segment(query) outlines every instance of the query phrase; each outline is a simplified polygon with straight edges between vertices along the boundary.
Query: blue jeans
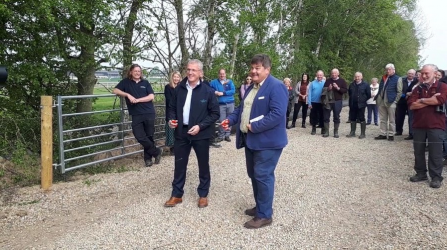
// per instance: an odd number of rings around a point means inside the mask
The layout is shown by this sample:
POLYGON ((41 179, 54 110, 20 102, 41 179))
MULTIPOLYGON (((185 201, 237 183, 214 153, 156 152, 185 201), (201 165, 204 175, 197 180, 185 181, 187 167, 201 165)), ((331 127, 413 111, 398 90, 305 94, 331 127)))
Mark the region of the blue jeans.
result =
POLYGON ((246 147, 245 146, 246 164, 248 175, 251 179, 255 202, 256 202, 256 217, 271 219, 273 212, 273 205, 274 191, 275 177, 274 172, 283 149, 261 150, 252 150, 246 147))
POLYGON ((378 108, 376 104, 367 104, 367 108, 368 112, 367 117, 367 123, 370 124, 372 120, 372 114, 374 114, 374 124, 378 124, 378 108))

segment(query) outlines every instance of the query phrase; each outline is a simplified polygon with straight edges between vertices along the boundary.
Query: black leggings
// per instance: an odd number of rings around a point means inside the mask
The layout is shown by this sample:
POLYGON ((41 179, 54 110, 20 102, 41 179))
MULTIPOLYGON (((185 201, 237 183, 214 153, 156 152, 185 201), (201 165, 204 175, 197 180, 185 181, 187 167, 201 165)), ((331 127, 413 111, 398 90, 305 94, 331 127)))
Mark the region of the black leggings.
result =
POLYGON ((293 119, 293 123, 295 123, 298 117, 298 113, 299 113, 301 106, 302 108, 302 122, 304 125, 307 115, 308 105, 307 103, 298 101, 298 103, 295 103, 294 106, 293 119))

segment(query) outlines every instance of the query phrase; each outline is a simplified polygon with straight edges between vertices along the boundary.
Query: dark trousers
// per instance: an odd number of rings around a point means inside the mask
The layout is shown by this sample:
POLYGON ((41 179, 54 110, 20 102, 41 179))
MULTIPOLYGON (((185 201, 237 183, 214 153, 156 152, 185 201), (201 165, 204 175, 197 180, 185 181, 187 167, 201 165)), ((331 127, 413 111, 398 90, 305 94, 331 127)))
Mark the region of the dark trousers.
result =
POLYGON ((256 217, 261 218, 272 218, 273 210, 274 187, 275 183, 275 176, 274 172, 283 149, 261 150, 252 150, 245 146, 246 166, 248 175, 251 180, 255 202, 256 202, 256 217))
POLYGON ((378 124, 378 108, 376 104, 367 104, 367 123, 371 123, 372 121, 372 115, 374 115, 374 124, 378 124))
POLYGON ((398 133, 402 133, 403 131, 403 126, 405 119, 406 113, 407 115, 408 107, 406 103, 404 104, 397 104, 396 109, 395 119, 396 125, 396 132, 398 133))
MULTIPOLYGON (((413 114, 414 116, 413 110, 408 110, 408 119, 409 131, 409 135, 413 135, 413 114)), ((447 125, 447 122, 446 123, 447 125)), ((446 127, 447 129, 447 126, 446 127)))
POLYGON ((358 108, 358 105, 355 103, 349 107, 349 120, 352 122, 356 122, 357 120, 360 122, 365 122, 365 111, 366 107, 358 108))
POLYGON ((324 123, 328 123, 330 122, 331 112, 333 112, 333 122, 336 123, 340 123, 340 115, 343 105, 341 100, 328 104, 330 105, 330 109, 323 108, 323 111, 324 123))
POLYGON ((321 103, 316 103, 312 102, 311 104, 312 106, 310 116, 310 122, 312 126, 315 126, 320 125, 322 128, 323 126, 324 121, 323 112, 323 107, 321 103))
POLYGON ((413 144, 414 148, 415 164, 414 168, 417 174, 424 175, 426 174, 427 170, 425 154, 426 140, 428 141, 428 168, 429 176, 433 179, 438 179, 442 180, 443 160, 442 145, 445 134, 444 130, 438 129, 413 129, 413 144))
POLYGON ((298 114, 302 106, 302 123, 305 124, 305 122, 307 115, 308 105, 307 103, 298 101, 298 103, 295 103, 294 106, 293 119, 293 123, 295 123, 298 117, 298 114))
POLYGON ((192 147, 196 154, 198 163, 199 171, 199 178, 200 182, 197 190, 199 197, 206 197, 208 196, 211 178, 210 174, 209 159, 209 139, 197 140, 189 140, 187 132, 188 130, 186 126, 182 130, 181 138, 176 138, 174 145, 175 162, 174 177, 172 184, 173 189, 172 192, 172 196, 179 198, 183 196, 184 192, 184 184, 185 186, 187 168, 189 157, 192 147))
POLYGON ((150 118, 146 115, 132 115, 132 131, 136 140, 143 146, 144 152, 144 160, 149 160, 153 157, 156 157, 159 153, 155 145, 153 137, 155 130, 155 120, 150 118))
POLYGON ((447 158, 447 119, 446 117, 445 126, 445 136, 443 142, 443 158, 447 158))
POLYGON ((286 113, 286 121, 290 120, 289 119, 290 113, 291 112, 291 108, 288 107, 286 113))

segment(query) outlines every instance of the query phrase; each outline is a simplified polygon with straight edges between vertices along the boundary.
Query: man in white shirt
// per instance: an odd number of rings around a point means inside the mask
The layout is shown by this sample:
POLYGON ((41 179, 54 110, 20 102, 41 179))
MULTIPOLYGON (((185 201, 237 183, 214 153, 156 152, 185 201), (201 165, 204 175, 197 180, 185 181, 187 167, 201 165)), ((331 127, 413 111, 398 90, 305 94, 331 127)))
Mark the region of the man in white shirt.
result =
POLYGON ((208 194, 211 180, 209 162, 209 147, 210 139, 214 130, 213 126, 219 117, 219 106, 213 90, 207 85, 202 83, 200 79, 203 69, 203 64, 198 60, 193 59, 188 62, 187 67, 187 78, 183 79, 175 89, 174 95, 169 107, 169 123, 170 127, 175 128, 175 136, 174 149, 175 161, 174 178, 172 184, 172 188, 171 198, 165 203, 165 207, 173 207, 182 202, 183 190, 186 179, 186 173, 190 152, 193 147, 196 154, 199 168, 199 176, 200 182, 197 190, 199 197, 198 205, 200 209, 208 206, 208 194))

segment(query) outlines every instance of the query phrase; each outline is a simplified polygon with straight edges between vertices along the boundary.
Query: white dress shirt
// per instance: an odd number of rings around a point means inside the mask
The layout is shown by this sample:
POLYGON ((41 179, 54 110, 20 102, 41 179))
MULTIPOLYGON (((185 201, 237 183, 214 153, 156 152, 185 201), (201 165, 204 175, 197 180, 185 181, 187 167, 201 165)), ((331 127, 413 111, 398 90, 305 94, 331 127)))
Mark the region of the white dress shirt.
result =
POLYGON ((199 85, 200 84, 200 80, 194 88, 191 87, 189 82, 187 80, 186 85, 188 91, 185 102, 183 108, 183 125, 189 125, 189 120, 191 105, 191 100, 193 89, 199 85))

